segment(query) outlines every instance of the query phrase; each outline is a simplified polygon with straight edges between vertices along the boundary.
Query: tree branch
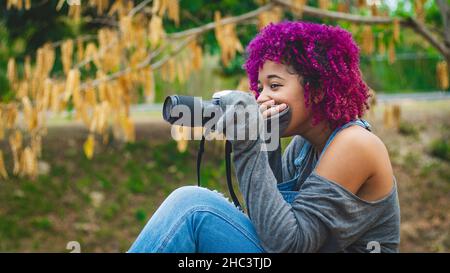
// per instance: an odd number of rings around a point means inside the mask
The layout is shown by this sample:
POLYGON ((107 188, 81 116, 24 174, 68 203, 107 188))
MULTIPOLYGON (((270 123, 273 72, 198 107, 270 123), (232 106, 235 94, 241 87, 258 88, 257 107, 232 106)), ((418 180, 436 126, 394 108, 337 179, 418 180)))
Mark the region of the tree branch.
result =
MULTIPOLYGON (((325 19, 340 20, 358 24, 372 25, 377 24, 392 24, 395 18, 388 17, 366 16, 354 15, 346 13, 339 12, 329 11, 307 6, 305 5, 303 8, 303 14, 318 18, 325 19)), ((440 41, 429 31, 425 25, 415 19, 410 17, 406 19, 397 19, 402 26, 409 27, 419 34, 441 53, 448 60, 450 57, 450 48, 440 41)), ((296 7, 293 4, 284 0, 272 0, 272 2, 282 6, 286 8, 293 9, 296 7)), ((450 33, 450 30, 445 30, 449 33, 450 33)))
MULTIPOLYGON (((97 38, 97 35, 93 34, 86 34, 88 35, 84 35, 76 38, 71 39, 75 42, 75 41, 82 40, 83 42, 93 40, 97 38)), ((66 41, 69 39, 65 39, 63 40, 56 41, 51 43, 51 46, 54 48, 56 48, 60 46, 66 41)))
POLYGON ((99 85, 100 83, 112 80, 131 72, 134 70, 139 70, 144 68, 150 65, 154 69, 158 69, 163 65, 171 58, 176 55, 192 41, 197 37, 194 35, 187 38, 182 42, 168 55, 164 57, 164 58, 153 64, 150 63, 156 55, 156 51, 148 56, 145 60, 138 64, 135 68, 129 67, 111 74, 102 78, 96 79, 92 81, 84 83, 80 86, 80 90, 84 90, 89 87, 94 87, 99 85))
POLYGON ((138 12, 143 9, 146 5, 152 1, 153 0, 146 0, 140 3, 132 9, 130 11, 128 14, 128 16, 133 16, 138 12))
MULTIPOLYGON (((74 66, 75 68, 79 69, 90 62, 96 57, 101 57, 120 40, 116 38, 108 45, 100 51, 95 54, 97 56, 92 56, 89 58, 87 58, 82 61, 74 66)), ((145 7, 148 3, 152 1, 153 0, 145 0, 136 6, 132 9, 131 9, 127 15, 128 16, 132 17, 138 12, 145 8, 145 7)))
POLYGON ((441 11, 442 20, 444 32, 444 38, 447 48, 450 48, 450 6, 447 1, 443 0, 437 0, 437 5, 439 6, 439 10, 441 11))
MULTIPOLYGON (((262 13, 271 9, 275 6, 273 3, 269 3, 253 11, 239 15, 239 16, 224 18, 219 21, 219 25, 224 25, 228 24, 237 23, 250 19, 254 18, 262 13)), ((194 28, 179 32, 167 34, 167 38, 172 39, 176 39, 183 38, 188 36, 197 35, 201 34, 215 28, 216 26, 216 22, 211 22, 204 25, 194 28)))
MULTIPOLYGON (((164 58, 157 62, 151 65, 153 69, 157 69, 161 67, 163 65, 172 57, 176 55, 192 41, 197 37, 196 35, 192 35, 184 40, 178 47, 167 56, 164 57, 164 58)), ((143 66, 146 66, 146 64, 143 64, 143 66)))
POLYGON ((426 26, 414 18, 408 18, 405 25, 411 28, 420 35, 439 51, 440 51, 443 56, 448 60, 450 59, 450 48, 446 47, 444 43, 440 42, 428 29, 426 26))
POLYGON ((116 21, 106 17, 99 17, 95 18, 87 18, 83 20, 87 23, 95 24, 96 23, 106 25, 113 27, 119 27, 119 23, 116 21))
MULTIPOLYGON (((337 20, 341 20, 358 24, 364 24, 368 25, 379 24, 391 24, 393 21, 393 19, 389 17, 373 16, 368 17, 368 16, 355 15, 347 13, 331 11, 326 10, 308 6, 304 4, 302 14, 305 15, 311 16, 316 18, 337 20)), ((276 4, 292 10, 297 7, 290 2, 285 0, 272 0, 272 2, 276 4)))

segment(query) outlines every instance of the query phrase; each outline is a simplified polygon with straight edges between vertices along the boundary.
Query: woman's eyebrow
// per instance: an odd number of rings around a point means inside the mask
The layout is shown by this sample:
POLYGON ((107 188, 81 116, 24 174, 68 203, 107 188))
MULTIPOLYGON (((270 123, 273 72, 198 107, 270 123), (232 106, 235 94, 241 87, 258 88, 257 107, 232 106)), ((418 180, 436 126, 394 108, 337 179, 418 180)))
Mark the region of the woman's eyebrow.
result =
MULTIPOLYGON (((266 77, 269 79, 273 78, 277 78, 283 80, 285 79, 275 74, 271 74, 266 77)), ((260 83, 260 80, 258 80, 258 83, 260 83)))
POLYGON ((274 74, 271 74, 266 77, 269 79, 274 78, 278 78, 282 80, 285 80, 283 78, 279 76, 274 74))

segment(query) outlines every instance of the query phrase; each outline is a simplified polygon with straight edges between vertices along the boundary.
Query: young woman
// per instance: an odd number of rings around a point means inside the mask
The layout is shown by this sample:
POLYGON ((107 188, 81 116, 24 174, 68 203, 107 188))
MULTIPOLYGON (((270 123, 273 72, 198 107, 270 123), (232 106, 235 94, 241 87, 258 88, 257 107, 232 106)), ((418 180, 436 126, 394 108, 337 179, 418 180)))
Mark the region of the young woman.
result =
POLYGON ((362 79, 359 67, 359 49, 348 32, 338 27, 302 22, 284 22, 267 26, 248 44, 245 68, 256 99, 237 91, 225 97, 223 104, 260 104, 263 118, 275 115, 289 106, 291 114, 290 121, 283 130, 283 136, 295 136, 281 158, 280 148, 274 152, 267 152, 262 149, 263 141, 233 141, 234 162, 240 189, 245 200, 248 215, 237 209, 219 193, 203 188, 187 186, 175 190, 159 207, 128 252, 367 252, 372 251, 397 252, 399 244, 400 213, 396 183, 387 151, 382 141, 370 131, 370 125, 361 118, 367 106, 368 88, 362 79))

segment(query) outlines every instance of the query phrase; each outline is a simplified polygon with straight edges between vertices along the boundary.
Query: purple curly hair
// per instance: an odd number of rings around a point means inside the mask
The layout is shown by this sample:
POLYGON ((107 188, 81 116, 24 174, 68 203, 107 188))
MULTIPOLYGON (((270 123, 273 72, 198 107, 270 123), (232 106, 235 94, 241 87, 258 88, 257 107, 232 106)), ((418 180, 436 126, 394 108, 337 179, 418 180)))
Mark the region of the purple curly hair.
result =
POLYGON ((322 120, 327 120, 331 128, 335 128, 357 118, 362 116, 368 107, 367 100, 369 96, 369 88, 363 80, 359 67, 359 50, 350 33, 339 27, 313 23, 284 21, 276 24, 271 23, 263 29, 249 44, 246 49, 247 58, 243 67, 248 74, 250 88, 258 98, 258 74, 264 63, 268 60, 287 65, 294 68, 296 74, 301 75, 304 92, 306 107, 311 105, 314 126, 322 120))

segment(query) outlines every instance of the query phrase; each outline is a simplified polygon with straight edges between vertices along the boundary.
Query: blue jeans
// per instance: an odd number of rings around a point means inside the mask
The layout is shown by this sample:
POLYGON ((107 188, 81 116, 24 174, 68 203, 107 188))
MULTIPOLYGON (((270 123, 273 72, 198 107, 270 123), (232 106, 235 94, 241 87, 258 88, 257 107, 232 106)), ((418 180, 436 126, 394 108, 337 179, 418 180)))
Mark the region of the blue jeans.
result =
POLYGON ((246 214, 238 210, 235 206, 219 193, 205 188, 194 186, 183 186, 172 192, 155 212, 131 247, 128 252, 167 252, 190 253, 198 252, 203 253, 227 253, 231 252, 254 253, 264 252, 252 223, 246 214))

